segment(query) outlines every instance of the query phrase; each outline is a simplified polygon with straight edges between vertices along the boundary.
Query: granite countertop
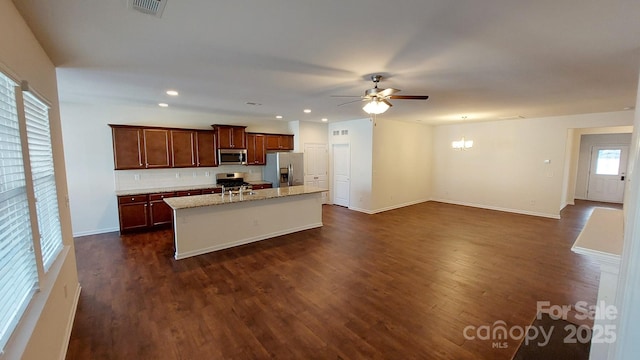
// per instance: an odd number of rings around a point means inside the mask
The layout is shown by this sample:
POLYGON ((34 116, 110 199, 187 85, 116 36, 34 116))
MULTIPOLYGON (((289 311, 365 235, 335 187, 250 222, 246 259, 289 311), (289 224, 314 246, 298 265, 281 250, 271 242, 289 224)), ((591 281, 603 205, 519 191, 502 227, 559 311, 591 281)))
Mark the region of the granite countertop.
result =
POLYGON ((203 185, 199 185, 177 186, 172 187, 152 188, 138 189, 126 190, 122 190, 116 191, 116 195, 119 196, 140 195, 157 193, 170 192, 205 189, 215 188, 219 187, 215 184, 207 184, 203 185))
MULTIPOLYGON (((122 190, 116 191, 116 196, 125 196, 138 195, 180 191, 197 190, 206 189, 219 188, 218 184, 206 184, 202 185, 195 185, 179 186, 156 188, 135 189, 129 190, 122 190)), ((257 181, 248 181, 246 182, 252 185, 256 185, 271 184, 270 182, 261 180, 257 181)))
POLYGON ((247 194, 241 195, 236 194, 232 196, 217 194, 199 195, 184 197, 176 197, 163 199, 173 210, 208 206, 221 205, 233 203, 262 200, 292 196, 325 192, 329 190, 327 189, 304 185, 299 186, 254 190, 251 195, 247 194))
POLYGON ((259 181, 245 181, 248 183, 252 185, 260 185, 271 184, 271 182, 262 180, 257 180, 259 181))

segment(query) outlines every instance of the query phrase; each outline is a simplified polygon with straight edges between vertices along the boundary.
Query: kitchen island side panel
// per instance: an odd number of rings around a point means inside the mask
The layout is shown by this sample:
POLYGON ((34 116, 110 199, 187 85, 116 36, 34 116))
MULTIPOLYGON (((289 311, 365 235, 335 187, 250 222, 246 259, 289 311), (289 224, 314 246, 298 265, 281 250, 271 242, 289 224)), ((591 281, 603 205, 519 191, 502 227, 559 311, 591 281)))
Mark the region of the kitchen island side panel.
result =
POLYGON ((175 259, 181 259, 287 234, 322 226, 322 199, 321 192, 301 195, 228 204, 221 206, 208 206, 180 209, 174 210, 174 225, 175 259))

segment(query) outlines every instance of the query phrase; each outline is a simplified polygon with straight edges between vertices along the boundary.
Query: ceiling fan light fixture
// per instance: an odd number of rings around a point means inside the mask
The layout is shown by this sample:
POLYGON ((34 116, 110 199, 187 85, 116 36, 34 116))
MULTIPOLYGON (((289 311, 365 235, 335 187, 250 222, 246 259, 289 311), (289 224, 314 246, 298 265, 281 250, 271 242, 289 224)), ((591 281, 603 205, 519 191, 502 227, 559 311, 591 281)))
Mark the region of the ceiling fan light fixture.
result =
POLYGON ((373 99, 371 101, 366 104, 363 108, 363 110, 369 114, 381 114, 385 112, 389 109, 390 105, 388 101, 383 100, 373 99))

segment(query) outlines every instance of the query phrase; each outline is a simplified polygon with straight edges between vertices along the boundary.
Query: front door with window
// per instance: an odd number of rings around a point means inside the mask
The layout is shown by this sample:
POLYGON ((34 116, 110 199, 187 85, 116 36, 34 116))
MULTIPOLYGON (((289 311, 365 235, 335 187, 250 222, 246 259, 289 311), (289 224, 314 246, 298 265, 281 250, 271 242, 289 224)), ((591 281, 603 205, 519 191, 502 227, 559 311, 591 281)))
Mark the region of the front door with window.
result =
POLYGON ((591 162, 587 198, 588 200, 621 203, 623 202, 626 171, 628 155, 628 146, 593 146, 591 154, 591 162))

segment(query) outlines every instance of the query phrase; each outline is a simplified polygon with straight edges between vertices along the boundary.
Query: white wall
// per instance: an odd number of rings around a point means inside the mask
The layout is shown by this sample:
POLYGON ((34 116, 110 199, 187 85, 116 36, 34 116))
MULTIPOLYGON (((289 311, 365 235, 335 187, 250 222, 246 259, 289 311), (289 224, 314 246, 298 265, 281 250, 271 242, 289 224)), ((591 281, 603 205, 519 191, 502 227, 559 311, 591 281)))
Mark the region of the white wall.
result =
POLYGON ((575 198, 580 199, 587 199, 587 192, 589 172, 591 156, 591 150, 593 146, 604 145, 630 145, 631 141, 631 133, 626 134, 589 134, 581 136, 579 156, 576 181, 575 198))
POLYGON ((299 142, 299 147, 297 147, 295 151, 300 151, 300 152, 304 150, 304 145, 309 143, 320 144, 328 144, 328 123, 306 122, 299 122, 298 132, 296 137, 299 142))
MULTIPOLYGON (((208 114, 142 105, 91 104, 61 103, 61 114, 64 140, 73 233, 76 236, 115 231, 119 229, 117 206, 115 193, 116 185, 113 157, 111 130, 107 124, 122 124, 210 129, 210 125, 218 123, 225 124, 224 120, 208 114)), ((289 133, 286 121, 266 121, 257 123, 245 123, 247 131, 281 133, 289 133)), ((144 179, 157 179, 157 176, 142 175, 137 188, 147 188, 144 179)), ((210 181, 215 182, 214 174, 207 178, 199 171, 199 176, 195 181, 205 182, 210 181)), ((217 172, 228 172, 227 165, 212 169, 217 172)), ((262 171, 254 167, 244 167, 248 171, 262 171)), ((185 182, 178 179, 175 185, 180 186, 185 182)), ((153 187, 153 180, 148 187, 153 187)))
MULTIPOLYGON (((431 172, 432 126, 398 121, 374 120, 368 118, 359 120, 331 123, 328 130, 330 144, 348 143, 350 147, 350 163, 351 167, 350 186, 350 209, 371 214, 429 200, 431 188, 431 172), (333 136, 333 131, 348 130, 348 135, 333 136)), ((330 188, 334 184, 330 176, 330 188)))
POLYGON ((432 126, 407 122, 380 120, 375 121, 373 132, 373 151, 372 210, 379 212, 422 202, 429 200, 431 192, 432 143, 432 126))
POLYGON ((350 204, 349 208, 360 211, 367 212, 372 212, 372 164, 373 142, 373 123, 370 118, 356 120, 332 123, 329 124, 329 148, 330 156, 329 173, 330 175, 329 180, 330 194, 334 194, 333 187, 333 155, 332 144, 350 144, 350 204), (332 135, 333 131, 342 131, 344 130, 348 131, 348 135, 340 135, 336 136, 332 135))
POLYGON ((41 281, 39 292, 35 294, 26 313, 23 317, 8 344, 4 355, 0 359, 59 359, 64 358, 75 312, 79 290, 75 253, 71 229, 70 215, 66 200, 67 194, 65 167, 63 153, 55 68, 10 0, 0 0, 0 68, 8 72, 19 81, 25 80, 29 82, 30 86, 51 103, 50 122, 57 191, 59 195, 60 220, 64 246, 64 250, 41 281))
POLYGON ((435 126, 433 134, 433 200, 514 212, 557 218, 564 202, 563 191, 566 179, 565 171, 569 171, 566 155, 568 129, 582 128, 631 125, 633 120, 633 111, 616 112, 556 117, 435 126), (464 137, 475 142, 473 148, 465 151, 451 149, 451 142, 464 137), (549 160, 550 164, 545 164, 544 160, 549 160))
MULTIPOLYGON (((640 166, 640 113, 636 109, 633 124, 634 128, 632 138, 628 171, 627 186, 625 190, 624 207, 625 218, 624 241, 623 253, 621 257, 620 274, 617 287, 616 304, 619 315, 619 323, 616 329, 617 340, 610 348, 610 359, 636 359, 640 351, 640 308, 637 304, 640 304, 640 211, 638 211, 638 205, 640 201, 640 183, 637 179, 636 173, 640 166)), ((636 108, 640 109, 640 82, 637 94, 636 108)))

